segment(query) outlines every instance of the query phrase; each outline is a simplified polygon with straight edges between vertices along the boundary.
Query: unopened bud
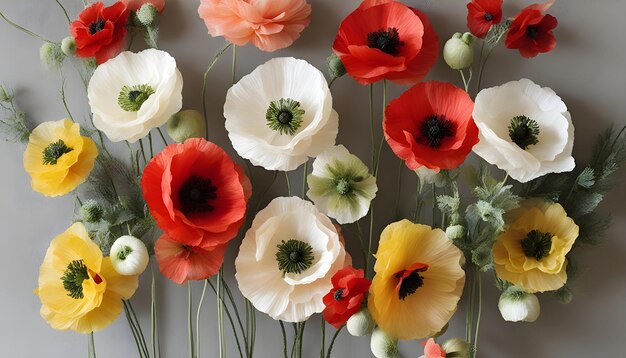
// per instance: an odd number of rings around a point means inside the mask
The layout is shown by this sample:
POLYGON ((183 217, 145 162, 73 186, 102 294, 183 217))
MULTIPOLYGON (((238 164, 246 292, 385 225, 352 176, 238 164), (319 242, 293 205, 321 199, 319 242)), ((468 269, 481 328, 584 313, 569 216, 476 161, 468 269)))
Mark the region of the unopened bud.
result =
POLYGON ((74 38, 70 36, 63 39, 61 43, 61 49, 63 53, 67 56, 74 56, 76 52, 76 42, 74 38))
POLYGON ((45 42, 40 49, 40 57, 43 64, 52 69, 56 69, 61 67, 66 57, 59 44, 47 42, 45 42))
POLYGON ((339 57, 333 52, 327 57, 326 62, 328 72, 333 80, 337 78, 341 77, 346 74, 346 70, 344 65, 339 57))
POLYGON ((198 111, 192 110, 185 110, 173 115, 169 120, 167 124, 167 131, 169 136, 178 143, 181 143, 190 138, 200 138, 204 137, 206 130, 206 124, 203 117, 198 111))
POLYGON ((353 336, 363 336, 371 333, 374 328, 375 323, 369 312, 368 308, 364 308, 359 311, 350 317, 347 322, 347 329, 349 333, 353 336))
POLYGON ((469 33, 462 34, 457 32, 453 36, 452 38, 448 40, 444 46, 443 55, 445 61, 449 67, 455 70, 462 70, 470 67, 473 62, 474 52, 472 44, 474 39, 473 35, 469 33))

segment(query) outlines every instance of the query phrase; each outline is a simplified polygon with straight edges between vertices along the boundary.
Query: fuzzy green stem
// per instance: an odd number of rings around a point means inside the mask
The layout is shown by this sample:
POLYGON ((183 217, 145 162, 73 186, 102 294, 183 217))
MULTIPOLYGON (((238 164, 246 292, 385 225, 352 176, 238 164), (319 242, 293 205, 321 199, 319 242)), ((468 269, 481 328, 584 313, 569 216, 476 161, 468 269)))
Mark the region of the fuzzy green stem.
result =
POLYGON ((68 13, 65 8, 59 0, 55 0, 55 1, 59 6, 63 12, 68 23, 71 23, 71 20, 68 14, 68 13))
POLYGON ((210 71, 214 66, 218 60, 231 45, 232 47, 232 43, 227 42, 218 52, 214 57, 208 66, 205 72, 203 77, 202 98, 202 103, 204 119, 206 124, 206 131, 205 136, 208 141, 209 138, 208 112, 206 102, 206 96, 208 75, 210 71))

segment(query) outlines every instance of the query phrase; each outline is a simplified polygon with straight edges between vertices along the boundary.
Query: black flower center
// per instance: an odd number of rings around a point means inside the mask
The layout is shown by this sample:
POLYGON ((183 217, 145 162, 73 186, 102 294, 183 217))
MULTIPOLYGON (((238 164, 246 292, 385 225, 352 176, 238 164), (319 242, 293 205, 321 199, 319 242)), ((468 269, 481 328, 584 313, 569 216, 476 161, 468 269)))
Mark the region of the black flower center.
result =
POLYGON ((86 266, 83 260, 74 260, 70 262, 61 278, 63 285, 64 289, 68 292, 68 296, 75 299, 80 299, 84 298, 83 289, 82 285, 83 281, 89 278, 88 271, 86 266))
POLYGON ((439 148, 443 140, 449 137, 453 137, 455 135, 456 127, 454 123, 441 115, 431 115, 426 118, 419 127, 419 136, 417 140, 428 145, 433 148, 439 148))
POLYGON ((424 272, 428 269, 428 265, 418 265, 419 268, 402 271, 396 274, 395 276, 399 281, 396 290, 398 294, 400 300, 404 300, 408 297, 415 293, 419 288, 423 286, 424 282, 424 277, 420 275, 420 272, 424 272))
POLYGON ((266 112, 267 125, 272 129, 282 134, 294 135, 302 124, 305 111, 300 106, 300 102, 287 98, 288 99, 283 98, 279 100, 271 102, 266 112))
POLYGON ((93 22, 89 24, 89 31, 90 35, 93 35, 100 31, 101 31, 104 29, 106 22, 104 19, 97 19, 99 20, 93 22))
POLYGON ((343 295, 344 291, 343 289, 339 289, 337 290, 336 290, 333 296, 336 301, 339 301, 343 299, 343 295))
POLYGON ((59 140, 56 142, 52 143, 45 148, 42 154, 42 160, 44 165, 56 165, 59 159, 65 154, 73 151, 73 148, 68 147, 63 140, 59 140))
POLYGON ((276 254, 276 259, 278 263, 279 269, 281 271, 285 274, 292 273, 299 274, 311 267, 314 259, 313 252, 313 248, 307 243, 302 241, 291 239, 293 240, 283 241, 277 246, 278 250, 276 254))
POLYGON ((493 15, 490 13, 485 13, 484 16, 484 20, 487 22, 491 22, 493 19, 493 15))
POLYGON ((527 235, 521 242, 521 246, 523 251, 526 256, 530 258, 534 258, 539 261, 549 255, 551 249, 552 243, 552 239, 553 235, 551 233, 543 232, 536 230, 531 230, 527 235))
POLYGON ((386 53, 394 56, 399 54, 399 48, 405 43, 400 40, 398 29, 389 27, 385 32, 384 28, 374 32, 369 33, 367 39, 368 47, 378 49, 386 53))
POLYGON ((184 214, 212 212, 214 208, 210 203, 217 198, 217 187, 213 186, 211 180, 197 175, 192 175, 183 183, 178 192, 179 201, 184 214))
POLYGON ((526 27, 526 36, 531 37, 529 38, 533 39, 537 38, 540 32, 540 27, 535 25, 531 25, 526 27))
POLYGON ((530 146, 538 143, 538 136, 540 132, 539 126, 537 122, 527 117, 522 115, 513 118, 508 128, 509 132, 510 139, 517 145, 521 148, 525 150, 530 146))

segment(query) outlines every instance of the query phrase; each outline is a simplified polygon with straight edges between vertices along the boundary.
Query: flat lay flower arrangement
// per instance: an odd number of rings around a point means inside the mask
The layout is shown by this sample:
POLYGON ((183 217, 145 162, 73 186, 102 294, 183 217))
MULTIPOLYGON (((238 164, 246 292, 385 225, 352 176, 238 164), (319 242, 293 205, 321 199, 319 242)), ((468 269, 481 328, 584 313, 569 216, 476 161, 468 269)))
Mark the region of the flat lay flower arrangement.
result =
POLYGON ((77 207, 66 232, 51 234, 35 292, 41 301, 41 316, 54 329, 86 333, 89 357, 97 357, 95 334, 123 315, 128 322, 139 357, 159 357, 168 337, 159 337, 155 274, 188 288, 188 356, 261 356, 255 349, 257 320, 264 316, 274 319, 283 357, 330 356, 339 332, 346 328, 352 336, 369 336, 374 357, 399 357, 398 340, 415 340, 413 357, 477 357, 484 284, 495 285, 501 293, 498 306, 504 321, 534 322, 540 314, 539 298, 570 303, 578 270, 571 254, 601 240, 611 221, 595 212, 626 160, 625 128, 608 128, 597 141, 589 164, 572 157, 576 116, 554 90, 524 77, 486 89, 480 85, 492 50, 501 45, 527 59, 548 55, 556 46, 558 20, 549 12, 554 1, 530 5, 516 13, 503 14, 502 0, 474 0, 466 4, 467 20, 450 39, 440 39, 419 1, 365 0, 340 22, 335 39, 328 39, 327 69, 318 69, 303 59, 276 56, 239 79, 235 72, 237 46, 253 46, 267 53, 291 46, 308 27, 313 7, 305 0, 194 0, 210 36, 227 41, 209 62, 204 77, 203 108, 183 108, 183 79, 174 55, 158 49, 159 20, 168 13, 165 0, 124 0, 109 4, 86 1, 80 14, 71 14, 57 1, 69 21, 66 39, 49 40, 17 24, 0 12, 2 20, 42 42, 40 58, 50 71, 77 70, 84 84, 90 117, 74 117, 63 96, 67 117, 32 125, 26 113, 16 106, 12 90, 0 85, 1 127, 5 139, 25 145, 23 163, 34 191, 50 198, 73 194, 77 207), (361 159, 337 141, 341 118, 333 104, 345 100, 369 104, 370 156, 361 159), (216 300, 218 339, 211 352, 201 351, 201 309, 210 296, 216 300), (233 50, 233 83, 227 93, 214 93, 208 83, 214 64, 233 50), (392 149, 402 168, 419 179, 415 192, 400 192, 400 173, 379 171, 384 145, 392 149), (142 274, 151 276, 150 319, 150 328, 142 326, 131 301, 142 274), (331 91, 335 81, 354 81, 369 88, 369 99, 339 98, 331 91), (441 340, 462 299, 467 306, 464 337, 441 340), (395 197, 395 222, 380 222, 374 204, 379 196, 395 197), (456 83, 424 79, 438 60, 459 75, 456 83), (223 125, 237 157, 210 140, 214 125, 223 125), (318 352, 303 352, 304 328, 323 332, 318 352), (227 249, 237 252, 234 262, 236 289, 223 271, 227 249), (287 196, 271 198, 267 196, 279 175, 285 175, 287 196), (223 122, 208 121, 222 115, 206 109, 209 95, 223 100, 223 122), (376 183, 384 175, 399 181, 397 191, 384 192, 376 183), (382 86, 384 114, 374 112, 374 86, 382 86), (203 287, 199 306, 192 305, 192 286, 203 287), (323 316, 322 327, 304 326, 314 314, 323 316), (398 98, 386 99, 390 84, 404 90, 398 98), (398 209, 402 197, 415 204, 411 213, 398 209), (302 184, 289 181, 294 171, 302 172, 302 184), (258 171, 271 181, 259 186, 258 171), (228 334, 235 338, 235 347, 225 344, 228 334), (128 150, 126 158, 112 155, 128 150))

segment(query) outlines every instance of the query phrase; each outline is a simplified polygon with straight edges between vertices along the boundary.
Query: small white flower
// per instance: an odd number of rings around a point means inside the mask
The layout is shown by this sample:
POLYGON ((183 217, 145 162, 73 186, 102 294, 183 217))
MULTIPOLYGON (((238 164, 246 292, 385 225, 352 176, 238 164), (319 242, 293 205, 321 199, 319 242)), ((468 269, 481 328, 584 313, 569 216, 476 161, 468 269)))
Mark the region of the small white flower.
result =
POLYGON ((398 340, 392 337, 377 327, 373 332, 371 338, 370 347, 374 356, 377 358, 398 358, 398 340))
POLYGON ((122 236, 115 241, 111 247, 110 254, 111 262, 115 271, 121 275, 127 276, 138 275, 142 273, 147 267, 149 259, 149 254, 145 245, 141 240, 132 236, 122 236))
POLYGON ((498 307, 502 316, 505 321, 516 322, 533 322, 540 316, 540 304, 536 295, 524 292, 522 289, 515 287, 511 287, 504 292, 500 297, 498 304, 498 307))
POLYGON ((375 326, 375 323, 369 312, 368 308, 362 308, 361 310, 351 316, 348 320, 346 325, 349 333, 353 336, 363 336, 371 333, 375 326))
POLYGON ((500 86, 482 90, 476 98, 473 116, 479 131, 479 143, 473 148, 474 152, 490 163, 505 171, 515 180, 524 183, 547 174, 571 171, 576 166, 572 154, 574 135, 574 128, 566 105, 552 89, 540 86, 527 79, 513 81, 500 86))
POLYGON ((321 212, 336 220, 341 224, 353 223, 366 215, 369 210, 370 202, 375 198, 377 190, 376 180, 370 173, 366 165, 356 156, 351 154, 342 144, 331 148, 319 155, 313 163, 313 171, 307 178, 309 188, 307 195, 315 204, 321 212))
POLYGON ((326 81, 322 73, 306 61, 293 58, 274 58, 256 69, 229 89, 224 107, 225 125, 234 148, 240 156, 251 161, 254 165, 263 167, 268 170, 291 171, 307 161, 309 157, 315 157, 328 148, 334 145, 338 130, 338 116, 332 107, 332 97, 326 81))
POLYGON ((93 120, 95 127, 103 132, 112 141, 116 142, 126 140, 134 142, 146 136, 152 128, 159 127, 166 123, 170 117, 181 109, 183 81, 182 76, 177 68, 175 59, 166 52, 153 49, 149 49, 139 53, 125 52, 97 67, 89 83, 88 92, 89 101, 93 115, 93 120))
POLYGON ((236 276, 242 295, 252 302, 256 309, 267 314, 274 319, 289 322, 303 322, 313 314, 322 312, 325 307, 322 299, 332 288, 331 277, 345 265, 346 253, 336 229, 328 217, 319 212, 313 204, 296 197, 278 197, 258 213, 246 234, 235 262, 236 276))

